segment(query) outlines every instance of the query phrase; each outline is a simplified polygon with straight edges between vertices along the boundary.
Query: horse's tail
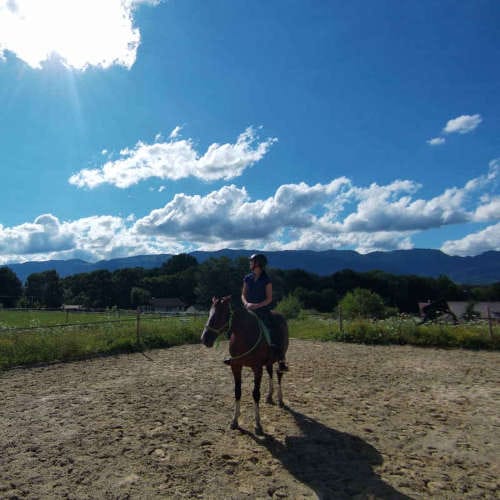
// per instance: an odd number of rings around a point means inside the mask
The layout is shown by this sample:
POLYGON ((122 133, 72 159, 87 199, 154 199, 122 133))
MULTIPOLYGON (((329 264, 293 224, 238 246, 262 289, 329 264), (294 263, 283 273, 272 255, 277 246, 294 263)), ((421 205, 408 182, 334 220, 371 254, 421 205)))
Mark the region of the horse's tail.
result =
POLYGON ((289 333, 287 321, 284 315, 283 315, 274 311, 272 312, 275 322, 275 326, 281 338, 282 344, 283 354, 286 354, 289 344, 289 333))

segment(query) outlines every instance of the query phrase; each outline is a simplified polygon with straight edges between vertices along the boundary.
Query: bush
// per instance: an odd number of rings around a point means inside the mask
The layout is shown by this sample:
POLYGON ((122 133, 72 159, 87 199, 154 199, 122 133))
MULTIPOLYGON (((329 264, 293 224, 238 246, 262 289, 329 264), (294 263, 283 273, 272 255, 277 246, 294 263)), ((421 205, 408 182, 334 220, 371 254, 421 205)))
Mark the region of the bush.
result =
POLYGON ((357 288, 353 291, 347 293, 339 303, 343 316, 350 319, 363 318, 375 318, 379 319, 385 317, 386 313, 386 309, 382 299, 378 294, 366 289, 357 288))
POLYGON ((275 310, 283 315, 287 319, 293 319, 298 318, 300 314, 302 309, 302 305, 300 301, 295 295, 289 295, 281 300, 278 304, 275 310))

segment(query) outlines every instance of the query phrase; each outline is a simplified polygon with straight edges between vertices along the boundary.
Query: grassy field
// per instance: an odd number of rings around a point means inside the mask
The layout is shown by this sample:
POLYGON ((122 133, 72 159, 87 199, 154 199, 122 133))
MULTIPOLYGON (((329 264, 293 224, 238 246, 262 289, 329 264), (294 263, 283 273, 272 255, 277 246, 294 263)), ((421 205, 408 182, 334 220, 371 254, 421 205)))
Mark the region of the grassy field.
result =
POLYGON ((306 317, 289 321, 290 332, 293 337, 304 339, 317 339, 327 341, 338 341, 369 344, 407 344, 419 346, 454 347, 481 349, 500 349, 500 325, 496 324, 492 325, 491 333, 487 321, 480 321, 472 323, 446 324, 434 324, 418 325, 414 318, 406 318, 394 317, 384 320, 371 321, 363 320, 344 321, 341 329, 339 322, 330 317, 322 316, 306 317))
POLYGON ((206 318, 198 316, 175 316, 141 315, 138 325, 135 313, 114 312, 104 313, 74 313, 35 311, 0 311, 0 371, 16 366, 46 362, 75 360, 94 356, 136 351, 199 342, 201 332, 206 318))
MULTIPOLYGON (((67 313, 59 311, 0 311, 0 371, 13 367, 47 362, 76 360, 95 356, 137 351, 198 342, 207 316, 163 316, 142 314, 138 324, 135 312, 67 313)), ((300 319, 289 320, 290 336, 295 338, 328 341, 336 341, 372 344, 408 344, 420 346, 455 347, 482 349, 500 349, 500 325, 493 325, 491 331, 487 322, 454 325, 446 324, 432 324, 418 326, 413 318, 392 318, 381 321, 360 320, 356 321, 344 321, 341 328, 339 322, 330 316, 302 314, 300 319)))

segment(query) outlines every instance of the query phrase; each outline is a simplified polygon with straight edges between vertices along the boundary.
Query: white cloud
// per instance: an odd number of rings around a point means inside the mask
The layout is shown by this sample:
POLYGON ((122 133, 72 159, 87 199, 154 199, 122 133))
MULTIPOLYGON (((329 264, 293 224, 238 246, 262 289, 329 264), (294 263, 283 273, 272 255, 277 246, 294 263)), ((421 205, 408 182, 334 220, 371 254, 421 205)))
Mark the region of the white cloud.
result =
POLYGON ((169 136, 170 139, 174 139, 178 137, 182 128, 181 126, 176 126, 172 131, 169 136))
POLYGON ((490 200, 489 199, 484 203, 478 206, 475 210, 473 220, 478 222, 489 221, 495 221, 500 220, 500 197, 497 196, 490 200))
POLYGON ((96 66, 107 68, 113 65, 120 65, 129 68, 134 64, 140 40, 140 30, 132 25, 134 10, 140 3, 156 5, 158 1, 136 0, 0 0, 0 61, 8 50, 33 68, 41 68, 43 62, 53 57, 59 58, 66 66, 81 70, 89 66, 96 66))
POLYGON ((9 228, 0 226, 0 262, 78 257, 95 260, 141 254, 178 253, 199 249, 242 248, 322 250, 336 248, 354 249, 362 253, 377 251, 413 248, 412 236, 418 232, 454 224, 497 224, 459 240, 446 242, 441 249, 449 253, 470 254, 498 248, 500 209, 500 201, 496 187, 500 163, 495 159, 486 174, 471 179, 462 187, 452 187, 429 199, 417 196, 422 187, 412 180, 397 180, 384 185, 355 186, 346 176, 335 179, 328 183, 311 185, 303 183, 281 185, 269 198, 254 199, 244 186, 226 185, 203 196, 178 193, 163 206, 142 217, 97 216, 62 222, 50 214, 41 215, 32 222, 9 228))
POLYGON ((135 220, 133 214, 125 218, 110 216, 93 216, 67 222, 61 222, 54 215, 47 214, 38 217, 33 223, 27 223, 7 229, 0 224, 0 263, 15 262, 22 262, 28 260, 39 260, 81 258, 91 261, 142 254, 173 253, 180 253, 185 248, 178 242, 152 237, 145 237, 131 230, 135 220))
POLYGON ((19 255, 45 253, 53 251, 62 251, 74 247, 74 240, 73 235, 60 225, 59 220, 51 214, 45 214, 36 218, 33 223, 26 223, 10 228, 6 228, 0 225, 0 255, 10 253, 19 255))
POLYGON ((241 175, 244 170, 263 158, 271 146, 278 139, 270 138, 258 143, 254 128, 249 127, 239 136, 235 144, 212 144, 203 155, 199 156, 194 148, 192 140, 172 140, 168 142, 160 142, 149 145, 139 141, 133 149, 125 149, 120 152, 121 158, 115 161, 108 161, 102 168, 90 169, 84 169, 70 177, 69 182, 79 187, 94 188, 104 183, 108 183, 120 188, 126 188, 146 179, 153 178, 176 180, 188 177, 194 177, 207 181, 222 179, 228 180, 241 175))
POLYGON ((478 114, 473 115, 463 115, 453 119, 449 120, 443 130, 444 133, 454 133, 465 134, 470 132, 477 128, 477 127, 482 121, 482 117, 478 114))
POLYGON ((358 253, 364 254, 375 251, 381 251, 409 249, 414 248, 410 238, 412 232, 398 232, 382 231, 371 233, 364 232, 356 233, 345 233, 339 232, 332 234, 313 228, 300 231, 295 234, 296 238, 286 244, 274 243, 269 244, 265 247, 258 247, 268 250, 308 250, 313 249, 318 251, 327 250, 334 248, 354 248, 358 253))
POLYGON ((421 230, 448 224, 457 223, 467 220, 467 214, 463 208, 465 192, 455 188, 449 189, 439 196, 429 200, 415 199, 411 196, 420 186, 408 181, 397 181, 385 186, 379 186, 375 184, 366 189, 358 189, 357 196, 360 201, 356 211, 347 216, 343 224, 343 231, 350 232, 398 231, 421 230))
POLYGON ((444 144, 446 142, 445 138, 440 137, 436 137, 425 141, 431 146, 436 146, 444 144))
POLYGON ((367 188, 355 188, 356 198, 359 202, 355 211, 347 216, 342 225, 342 231, 347 232, 406 231, 423 230, 440 227, 446 225, 463 223, 471 221, 494 221, 499 214, 495 216, 497 205, 496 198, 481 204, 481 197, 488 189, 494 192, 498 175, 500 171, 498 162, 494 160, 490 165, 488 173, 470 180, 461 188, 454 187, 446 189, 442 194, 428 200, 420 199, 414 199, 412 195, 420 189, 419 185, 411 181, 396 181, 384 186, 373 184, 367 188))
POLYGON ((446 253, 451 255, 468 256, 474 256, 491 250, 500 251, 500 223, 497 223, 486 228, 478 232, 470 234, 459 240, 451 240, 447 241, 442 245, 441 250, 446 253))
POLYGON ((274 196, 264 200, 252 201, 245 188, 239 188, 233 185, 225 186, 204 196, 179 194, 162 208, 154 210, 147 216, 137 221, 135 227, 139 234, 171 236, 178 235, 183 239, 200 243, 223 239, 228 240, 256 240, 270 238, 284 227, 304 228, 309 227, 318 220, 312 209, 318 206, 325 206, 333 198, 351 184, 347 178, 339 178, 326 185, 318 184, 311 186, 304 183, 284 185, 277 190, 274 196))

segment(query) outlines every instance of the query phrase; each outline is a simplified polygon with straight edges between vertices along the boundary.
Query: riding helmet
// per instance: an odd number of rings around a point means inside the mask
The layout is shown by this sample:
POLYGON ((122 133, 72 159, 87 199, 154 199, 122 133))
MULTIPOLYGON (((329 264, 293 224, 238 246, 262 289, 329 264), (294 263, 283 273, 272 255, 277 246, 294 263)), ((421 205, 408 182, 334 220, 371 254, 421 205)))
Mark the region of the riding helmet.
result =
POLYGON ((264 268, 267 264, 267 259, 265 255, 261 254, 252 254, 249 259, 250 261, 254 261, 262 268, 264 268))

